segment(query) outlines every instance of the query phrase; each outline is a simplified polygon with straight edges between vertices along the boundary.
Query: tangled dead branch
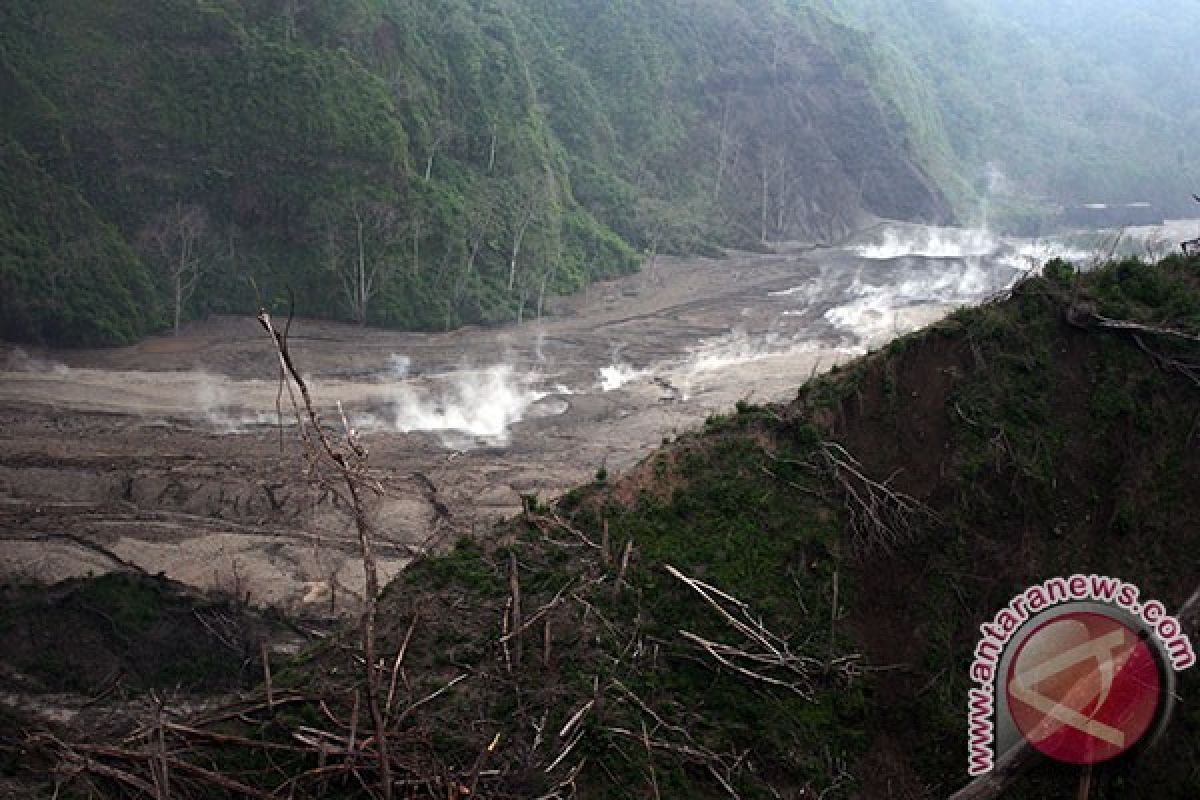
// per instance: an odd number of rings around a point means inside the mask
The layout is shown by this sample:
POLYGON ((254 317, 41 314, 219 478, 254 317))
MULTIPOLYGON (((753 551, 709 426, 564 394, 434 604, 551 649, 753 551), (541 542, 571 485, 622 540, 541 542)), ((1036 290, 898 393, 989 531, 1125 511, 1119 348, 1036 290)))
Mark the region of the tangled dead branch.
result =
POLYGON ((1132 321, 1114 319, 1098 314, 1093 314, 1093 320, 1097 326, 1106 329, 1130 331, 1180 339, 1193 342, 1200 342, 1200 336, 1186 331, 1170 328, 1146 325, 1132 321))
POLYGON ((640 715, 640 725, 638 730, 617 726, 605 726, 604 730, 611 734, 630 739, 643 747, 647 755, 651 786, 656 790, 657 782, 653 768, 654 752, 669 753, 692 763, 703 766, 733 800, 739 800, 740 796, 733 786, 736 776, 746 769, 749 752, 726 754, 716 752, 700 743, 686 727, 669 722, 620 681, 614 679, 611 686, 624 699, 637 707, 640 715), (647 718, 653 722, 653 726, 647 727, 647 718))
POLYGON ((664 565, 667 572, 697 594, 729 625, 744 638, 746 643, 738 646, 713 641, 689 631, 679 630, 680 636, 704 651, 721 665, 749 679, 788 690, 810 700, 814 698, 814 679, 825 670, 830 670, 848 680, 861 674, 859 655, 853 655, 830 659, 826 662, 793 652, 788 641, 766 628, 761 619, 755 618, 746 603, 702 581, 687 576, 671 565, 664 565))
POLYGON ((835 484, 842 496, 855 549, 861 553, 876 551, 891 552, 897 546, 912 539, 922 523, 936 519, 935 512, 916 498, 892 488, 893 475, 882 481, 878 481, 866 475, 861 463, 841 445, 830 441, 822 441, 818 446, 816 454, 818 468, 835 484))
MULTIPOLYGON (((853 550, 861 555, 874 551, 891 552, 899 545, 914 538, 922 525, 939 522, 936 512, 916 498, 892 487, 896 473, 881 481, 871 478, 858 460, 841 445, 832 441, 820 441, 809 456, 801 460, 784 459, 767 451, 767 456, 776 462, 807 470, 833 486, 833 493, 840 497, 847 514, 853 550)), ((813 488, 790 481, 782 481, 796 490, 829 499, 831 494, 824 486, 813 488)), ((763 471, 777 480, 784 480, 764 466, 763 471)), ((970 419, 959 408, 959 414, 970 423, 970 419)))
MULTIPOLYGON (((165 798, 241 797, 262 800, 326 796, 336 787, 353 787, 365 797, 382 798, 383 788, 363 766, 378 757, 378 737, 358 729, 356 713, 343 721, 322 700, 290 691, 265 702, 242 702, 184 719, 161 704, 150 721, 116 743, 69 743, 45 731, 26 736, 20 749, 24 758, 55 763, 55 783, 61 790, 82 789, 87 796, 165 798), (268 740, 229 732, 238 723, 259 730, 265 724, 281 727, 280 710, 296 704, 319 708, 324 719, 308 724, 287 724, 287 741, 268 740), (228 766, 227 757, 252 766, 236 772, 228 766)), ((464 783, 432 762, 426 754, 429 744, 411 730, 390 753, 393 786, 410 796, 465 797, 467 784, 478 785, 486 759, 495 750, 495 738, 464 783)), ((458 684, 460 678, 406 709, 400 718, 458 684)))
POLYGON ((1173 357, 1157 351, 1147 346, 1140 336, 1134 333, 1133 338, 1138 347, 1152 359, 1160 368, 1170 372, 1176 372, 1189 380, 1198 387, 1200 387, 1200 362, 1192 362, 1173 357))
POLYGON ((1129 335, 1137 346, 1152 359, 1159 368, 1181 375, 1200 387, 1200 362, 1189 360, 1168 354, 1147 344, 1144 337, 1155 337, 1160 340, 1180 342, 1191 344, 1200 343, 1200 335, 1190 331, 1171 327, 1148 325, 1134 321, 1110 318, 1100 314, 1089 304, 1076 302, 1068 306, 1065 311, 1065 316, 1069 324, 1084 329, 1101 329, 1129 335))

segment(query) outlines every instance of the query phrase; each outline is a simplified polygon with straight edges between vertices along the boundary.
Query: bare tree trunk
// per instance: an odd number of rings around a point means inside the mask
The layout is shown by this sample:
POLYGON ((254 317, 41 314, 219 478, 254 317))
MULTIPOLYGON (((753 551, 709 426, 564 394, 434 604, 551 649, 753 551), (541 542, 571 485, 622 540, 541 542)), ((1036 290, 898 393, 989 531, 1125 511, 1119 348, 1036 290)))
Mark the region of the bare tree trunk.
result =
POLYGON ((284 9, 285 22, 284 29, 284 35, 285 41, 290 43, 295 36, 295 18, 297 10, 296 0, 285 0, 284 9))
POLYGON ((421 230, 421 220, 419 216, 414 216, 413 221, 412 265, 412 274, 415 278, 419 273, 419 246, 421 230))
POLYGON ((165 271, 172 297, 172 330, 177 336, 181 326, 183 308, 194 292, 205 270, 200 250, 208 225, 207 215, 203 207, 177 202, 160 214, 139 233, 139 242, 151 252, 165 271))
POLYGON ((373 534, 354 478, 349 471, 344 471, 344 478, 353 506, 365 577, 364 595, 365 599, 361 620, 362 638, 366 668, 366 693, 368 706, 375 727, 384 798, 392 798, 392 784, 390 772, 390 756, 387 745, 386 724, 380 705, 381 679, 376 656, 376 619, 377 601, 380 591, 376 561, 373 550, 373 534))
POLYGON ((376 617, 379 592, 378 570, 373 547, 374 532, 369 520, 361 488, 381 496, 384 488, 369 474, 367 454, 343 416, 343 424, 346 430, 344 447, 336 446, 324 428, 311 398, 308 387, 294 364, 289 350, 287 333, 291 320, 282 332, 275 328, 268 312, 261 308, 257 319, 271 337, 279 360, 282 380, 287 382, 305 451, 310 477, 317 485, 339 494, 336 483, 344 483, 346 493, 343 497, 351 508, 358 537, 365 579, 363 608, 360 624, 365 672, 365 685, 367 704, 373 721, 381 792, 384 800, 391 800, 393 793, 387 724, 380 703, 381 678, 376 657, 376 617), (303 402, 303 411, 290 390, 293 384, 298 388, 303 402), (302 416, 308 418, 305 426, 302 416), (327 473, 331 468, 335 476, 327 473))
POLYGON ((181 324, 181 311, 183 303, 183 278, 182 273, 177 272, 174 277, 174 298, 173 321, 173 335, 178 336, 181 324))
POLYGON ((713 196, 714 205, 718 203, 722 187, 728 144, 728 126, 730 107, 729 99, 727 95, 723 102, 722 120, 718 136, 717 170, 713 196))
POLYGON ((432 171, 438 154, 442 148, 458 138, 462 131, 455 120, 440 117, 434 124, 433 138, 427 154, 424 176, 424 180, 428 183, 432 177, 432 171))
POLYGON ((357 265, 358 278, 357 282, 354 313, 357 321, 361 325, 365 325, 368 299, 365 250, 364 239, 364 222, 356 203, 353 210, 356 223, 357 265))
POLYGON ((548 281, 551 276, 551 271, 547 270, 543 275, 540 283, 537 304, 537 318, 540 323, 543 315, 544 301, 548 281))
POLYGON ((779 160, 777 172, 778 180, 778 186, 776 196, 777 200, 776 205, 776 225, 775 230, 777 237, 784 230, 785 226, 787 207, 786 199, 785 195, 788 183, 787 178, 787 160, 786 155, 781 154, 779 160))
POLYGON ((514 238, 510 261, 510 269, 507 288, 510 293, 513 291, 518 259, 523 238, 533 218, 533 213, 529 212, 524 217, 519 225, 514 238))
POLYGON ((424 176, 425 183, 431 181, 432 170, 437 149, 440 139, 433 142, 428 155, 424 176))
POLYGON ((767 243, 768 227, 769 198, 770 178, 767 160, 764 155, 761 159, 762 166, 761 173, 762 192, 761 193, 761 204, 760 239, 762 243, 767 243))
POLYGON ((657 257, 661 233, 661 229, 656 229, 652 240, 648 267, 650 276, 652 281, 657 281, 657 274, 656 270, 657 264, 657 257))
POLYGON ((482 237, 478 237, 472 242, 472 246, 467 260, 465 266, 465 276, 469 277, 473 271, 473 267, 482 243, 482 237))

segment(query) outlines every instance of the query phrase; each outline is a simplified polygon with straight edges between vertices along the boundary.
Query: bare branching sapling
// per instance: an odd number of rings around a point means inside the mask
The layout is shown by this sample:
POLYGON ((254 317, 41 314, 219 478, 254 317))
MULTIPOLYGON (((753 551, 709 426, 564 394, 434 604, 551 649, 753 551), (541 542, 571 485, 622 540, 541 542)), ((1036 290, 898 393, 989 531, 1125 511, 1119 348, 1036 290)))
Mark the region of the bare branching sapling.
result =
POLYGON ((280 382, 286 388, 303 448, 308 480, 323 491, 328 491, 340 501, 341 507, 350 509, 357 533, 365 582, 360 627, 365 673, 365 697, 375 730, 375 741, 383 798, 392 798, 392 784, 387 725, 380 703, 381 674, 378 668, 376 653, 376 609, 380 587, 374 551, 374 533, 367 509, 365 495, 383 495, 383 486, 371 475, 368 464, 368 452, 342 412, 343 433, 337 440, 325 427, 315 406, 307 384, 296 367, 289 349, 288 336, 292 319, 290 315, 282 331, 276 328, 268 311, 260 309, 257 319, 270 336, 280 365, 280 382))
POLYGON ((207 267, 206 261, 201 251, 209 228, 208 215, 202 206, 177 202, 143 230, 140 237, 141 246, 161 263, 169 284, 172 304, 172 328, 175 335, 179 333, 184 308, 192 296, 207 267))

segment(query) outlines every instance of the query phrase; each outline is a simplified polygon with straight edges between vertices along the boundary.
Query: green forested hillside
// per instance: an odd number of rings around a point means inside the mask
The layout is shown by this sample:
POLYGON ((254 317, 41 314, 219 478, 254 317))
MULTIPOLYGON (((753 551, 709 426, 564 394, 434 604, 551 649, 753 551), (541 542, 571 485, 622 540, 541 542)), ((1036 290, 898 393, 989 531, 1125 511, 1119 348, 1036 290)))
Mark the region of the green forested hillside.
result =
MULTIPOLYGON (((0 141, 7 167, 0 176, 0 286, 5 338, 57 342, 119 342, 200 314, 252 309, 256 285, 270 300, 295 289, 300 312, 395 326, 433 328, 516 319, 539 312, 546 295, 634 269, 642 251, 694 251, 783 239, 834 240, 872 215, 923 221, 967 219, 999 188, 992 218, 1029 219, 1062 202, 1186 199, 1191 176, 1189 80, 1196 61, 1156 17, 1108 6, 1081 23, 1081 9, 936 0, 694 0, 684 3, 517 0, 87 0, 8 0, 0 9, 0 141), (1146 39, 1164 43, 1144 54, 1146 39)), ((1195 0, 1162 14, 1185 21, 1200 17, 1195 0)))
POLYGON ((46 173, 17 142, 0 138, 0 303, 0 337, 21 337, 31 331, 53 331, 65 343, 82 344, 91 341, 122 341, 142 333, 157 317, 158 300, 144 268, 116 229, 101 219, 73 187, 62 184, 46 173))
POLYGON ((602 10, 587 2, 416 0, 86 2, 14 0, 0 8, 0 131, 7 159, 24 165, 4 171, 0 265, 6 337, 63 342, 118 342, 199 313, 249 309, 254 300, 249 278, 271 298, 295 288, 300 311, 399 326, 432 327, 503 320, 539 312, 544 295, 634 268, 638 249, 698 249, 796 236, 828 238, 849 229, 863 213, 943 220, 949 211, 908 145, 898 109, 870 85, 872 50, 867 37, 815 13, 771 2, 662 4, 630 1, 602 10), (68 254, 71 247, 100 234, 111 254, 92 247, 87 263, 68 254), (53 260, 96 285, 76 297, 77 281, 53 278, 53 260), (27 205, 37 198, 55 208, 56 233, 27 205), (61 304, 83 311, 65 315, 42 313, 61 304))

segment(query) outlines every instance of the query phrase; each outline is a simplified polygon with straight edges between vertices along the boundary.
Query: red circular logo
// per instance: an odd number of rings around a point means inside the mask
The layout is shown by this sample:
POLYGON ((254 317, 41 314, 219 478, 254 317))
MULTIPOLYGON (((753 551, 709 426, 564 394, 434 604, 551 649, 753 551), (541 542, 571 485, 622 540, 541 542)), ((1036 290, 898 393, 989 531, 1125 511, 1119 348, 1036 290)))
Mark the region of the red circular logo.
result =
POLYGON ((1040 751, 1053 759, 1075 764, 1091 764, 1111 759, 1129 750, 1147 733, 1158 713, 1162 686, 1157 660, 1149 646, 1127 625, 1105 614, 1093 612, 1073 612, 1058 616, 1035 629, 1020 645, 1009 666, 1006 689, 1010 713, 1021 734, 1040 751))

